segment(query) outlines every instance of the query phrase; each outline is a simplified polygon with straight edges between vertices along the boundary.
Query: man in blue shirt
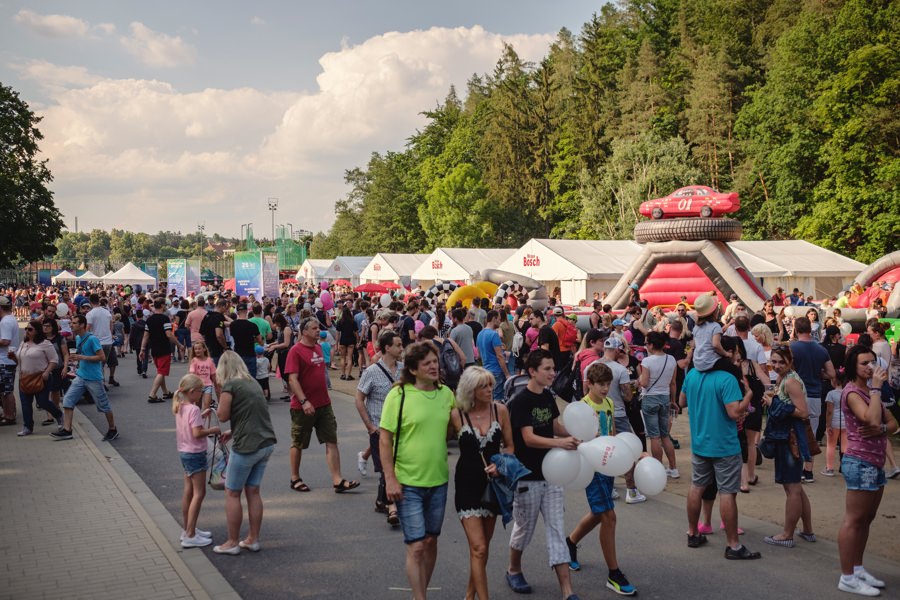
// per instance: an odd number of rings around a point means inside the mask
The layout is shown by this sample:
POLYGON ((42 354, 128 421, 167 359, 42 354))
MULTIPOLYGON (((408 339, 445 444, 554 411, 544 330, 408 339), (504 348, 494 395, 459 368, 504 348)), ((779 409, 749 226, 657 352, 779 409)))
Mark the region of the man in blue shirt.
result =
POLYGON ((749 386, 745 384, 746 393, 742 394, 734 375, 723 371, 702 372, 693 368, 685 378, 680 398, 681 406, 688 406, 692 448, 692 481, 687 502, 687 509, 689 524, 688 547, 695 548, 707 543, 707 537, 699 533, 698 528, 703 493, 706 487, 715 481, 719 489, 720 511, 724 521, 728 545, 725 550, 725 558, 735 560, 757 559, 762 556, 757 552, 752 552, 740 543, 738 536, 738 519, 736 495, 739 490, 742 463, 740 446, 737 435, 736 421, 746 415, 752 396, 749 386))
POLYGON ((486 327, 479 332, 476 343, 483 367, 496 377, 492 396, 495 401, 502 401, 505 380, 510 376, 506 362, 502 341, 498 331, 500 323, 500 313, 495 310, 491 310, 486 313, 486 327))
POLYGON ((75 314, 71 320, 72 333, 76 336, 76 350, 69 355, 70 360, 79 361, 76 375, 63 399, 64 419, 63 427, 49 435, 55 440, 73 440, 72 430, 73 410, 86 391, 90 394, 94 401, 98 412, 104 413, 108 422, 108 431, 101 440, 106 441, 115 440, 119 435, 103 383, 103 365, 107 359, 98 338, 88 332, 85 315, 75 314))

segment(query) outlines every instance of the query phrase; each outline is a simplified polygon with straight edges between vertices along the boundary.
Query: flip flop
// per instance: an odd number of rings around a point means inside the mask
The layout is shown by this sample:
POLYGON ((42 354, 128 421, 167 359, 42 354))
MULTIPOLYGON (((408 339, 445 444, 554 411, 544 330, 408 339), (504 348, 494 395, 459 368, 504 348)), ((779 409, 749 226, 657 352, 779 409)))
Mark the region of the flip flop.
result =
POLYGON ((334 492, 340 494, 359 487, 360 482, 356 481, 349 481, 343 478, 340 483, 334 485, 334 492))
POLYGON ((309 492, 311 491, 310 487, 301 479, 296 480, 291 480, 290 485, 291 489, 298 492, 309 492))

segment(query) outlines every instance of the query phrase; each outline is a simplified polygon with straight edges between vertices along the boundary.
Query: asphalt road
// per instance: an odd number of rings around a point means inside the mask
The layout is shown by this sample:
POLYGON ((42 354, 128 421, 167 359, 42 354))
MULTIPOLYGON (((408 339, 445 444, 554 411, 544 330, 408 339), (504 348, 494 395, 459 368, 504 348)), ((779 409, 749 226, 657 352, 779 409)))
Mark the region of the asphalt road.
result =
MULTIPOLYGON (((302 494, 289 489, 289 404, 279 401, 280 381, 273 378, 270 410, 279 441, 261 485, 265 508, 261 539, 263 551, 238 557, 214 555, 210 547, 186 552, 204 552, 244 598, 272 600, 306 598, 386 599, 411 597, 404 571, 404 546, 401 533, 385 524, 384 516, 373 511, 377 480, 373 472, 361 479, 356 468, 356 454, 368 441, 350 396, 336 392, 332 395, 339 426, 344 478, 363 480, 359 489, 343 495, 333 494, 322 448, 314 442, 304 455, 301 474, 314 491, 302 494)), ((762 538, 772 532, 772 524, 742 518, 746 545, 763 553, 763 560, 745 563, 724 560, 724 536, 717 533, 703 549, 686 548, 684 498, 664 493, 639 506, 617 502, 617 546, 620 565, 643 598, 715 598, 746 599, 789 594, 802 598, 848 598, 836 588, 839 573, 836 546, 829 542, 803 543, 791 550, 763 545, 762 538)), ((143 479, 177 520, 181 519, 182 472, 175 445, 174 420, 169 403, 147 404, 146 399, 152 379, 142 380, 135 375, 134 355, 128 355, 119 367, 120 386, 109 393, 121 435, 114 443, 121 455, 143 479)), ((430 597, 462 599, 468 576, 468 552, 464 533, 453 511, 452 484, 430 597)), ((572 575, 575 590, 582 599, 613 597, 605 587, 606 571, 595 532, 584 540, 579 556, 584 569, 572 575)), ((553 572, 547 568, 543 531, 540 527, 524 557, 524 571, 536 598, 560 598, 553 572)), ((505 585, 508 533, 498 521, 488 569, 492 596, 503 599, 520 598, 505 585)), ((223 492, 208 490, 199 523, 212 531, 216 544, 226 539, 223 492)), ((900 589, 900 561, 867 560, 868 569, 888 582, 888 592, 900 589)), ((570 530, 588 507, 582 491, 568 491, 566 524, 570 530)), ((105 419, 90 406, 80 406, 102 432, 106 430, 105 419)), ((168 385, 174 390, 187 365, 175 364, 168 385)), ((783 515, 773 515, 772 522, 779 522, 783 515)), ((449 458, 453 469, 455 449, 449 458)))

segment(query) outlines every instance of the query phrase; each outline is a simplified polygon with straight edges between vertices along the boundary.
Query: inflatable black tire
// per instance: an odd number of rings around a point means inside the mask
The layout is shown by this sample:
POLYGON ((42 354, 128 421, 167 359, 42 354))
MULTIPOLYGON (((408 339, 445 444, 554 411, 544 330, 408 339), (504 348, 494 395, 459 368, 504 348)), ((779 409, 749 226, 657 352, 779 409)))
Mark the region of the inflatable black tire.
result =
POLYGON ((676 219, 644 221, 637 223, 634 230, 634 237, 636 242, 641 243, 673 241, 671 240, 687 241, 710 240, 727 242, 740 240, 742 233, 742 224, 737 220, 725 218, 685 218, 676 219))

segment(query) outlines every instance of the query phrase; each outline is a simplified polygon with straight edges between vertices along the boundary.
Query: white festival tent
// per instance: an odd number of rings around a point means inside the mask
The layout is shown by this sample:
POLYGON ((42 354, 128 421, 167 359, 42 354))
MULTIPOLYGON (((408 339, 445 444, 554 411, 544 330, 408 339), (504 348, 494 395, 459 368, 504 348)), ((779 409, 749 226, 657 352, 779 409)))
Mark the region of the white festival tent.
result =
POLYGON ((104 277, 98 276, 94 274, 89 270, 77 277, 78 282, 79 281, 96 282, 100 281, 105 280, 105 275, 104 277))
POLYGON ((119 270, 106 275, 102 279, 103 283, 114 285, 132 285, 155 286, 157 285, 156 279, 141 270, 131 262, 129 262, 119 270))
POLYGON ((332 265, 334 259, 306 259, 296 274, 296 280, 314 284, 324 279, 324 275, 332 265))
POLYGON ((515 249, 480 249, 458 248, 437 248, 423 260, 410 276, 414 280, 418 280, 420 287, 424 288, 439 280, 447 282, 454 281, 462 281, 467 284, 473 282, 475 274, 488 269, 496 269, 517 250, 515 249))
POLYGON ((835 296, 846 286, 851 285, 856 277, 867 265, 803 240, 769 240, 767 241, 737 241, 728 244, 751 273, 760 280, 765 290, 771 294, 780 286, 788 293, 795 288, 818 299, 835 296))
POLYGON ((343 279, 349 281, 351 286, 356 288, 360 283, 360 275, 373 258, 372 256, 367 257, 345 256, 337 256, 322 277, 329 282, 336 280, 343 279))
POLYGON ((611 290, 624 272, 629 269, 642 250, 642 246, 633 241, 623 240, 571 240, 531 239, 497 268, 503 270, 522 274, 544 283, 548 294, 553 295, 555 288, 560 288, 562 303, 567 304, 578 304, 581 300, 593 298, 593 293, 611 290))
POLYGON ((426 254, 408 254, 378 253, 372 259, 359 276, 362 283, 375 283, 391 281, 410 288, 413 279, 411 273, 430 255, 426 254))
POLYGON ((64 270, 55 276, 51 278, 52 283, 67 282, 73 282, 78 280, 77 276, 66 270, 64 270))
MULTIPOLYGON (((531 239, 497 268, 531 277, 545 284, 549 295, 559 286, 563 304, 577 304, 582 300, 590 300, 595 292, 610 291, 638 257, 643 246, 629 240, 565 240, 531 239)), ((764 289, 771 294, 780 286, 789 292, 795 287, 819 299, 836 294, 864 268, 863 264, 808 242, 798 240, 772 241, 734 241, 728 244, 764 289)))

